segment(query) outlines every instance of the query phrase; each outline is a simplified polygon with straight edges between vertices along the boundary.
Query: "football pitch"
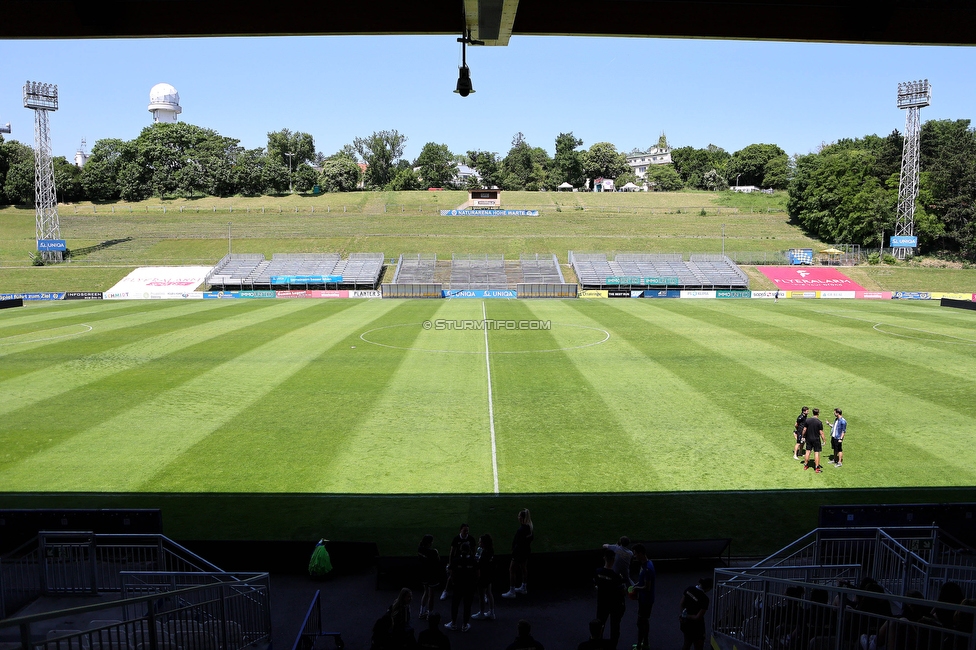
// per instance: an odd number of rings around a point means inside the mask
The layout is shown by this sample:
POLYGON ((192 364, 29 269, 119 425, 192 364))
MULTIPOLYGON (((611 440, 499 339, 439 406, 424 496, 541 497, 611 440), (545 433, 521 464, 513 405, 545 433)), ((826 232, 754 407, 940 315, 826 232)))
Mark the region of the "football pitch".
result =
POLYGON ((407 509, 424 507, 414 497, 558 499, 564 516, 572 520, 574 499, 615 497, 614 506, 627 508, 627 495, 758 495, 751 508, 770 495, 817 491, 885 501, 885 489, 902 500, 922 489, 971 488, 976 482, 972 445, 976 407, 976 313, 914 302, 823 300, 627 300, 523 301, 457 299, 436 301, 356 300, 150 301, 60 303, 0 311, 0 491, 9 505, 22 495, 96 495, 277 495, 406 497, 407 509), (805 472, 792 457, 792 423, 801 406, 819 407, 825 420, 840 406, 848 422, 844 467, 805 472))

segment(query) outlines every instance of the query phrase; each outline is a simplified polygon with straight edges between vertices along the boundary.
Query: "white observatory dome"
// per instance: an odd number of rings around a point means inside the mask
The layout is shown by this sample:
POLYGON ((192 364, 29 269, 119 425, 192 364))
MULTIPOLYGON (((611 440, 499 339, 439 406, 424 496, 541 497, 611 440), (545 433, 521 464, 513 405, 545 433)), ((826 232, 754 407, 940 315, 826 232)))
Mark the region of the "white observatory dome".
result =
POLYGON ((179 104, 180 99, 179 94, 175 88, 171 85, 166 83, 160 83, 153 86, 150 92, 150 102, 148 109, 153 115, 153 122, 175 123, 177 120, 177 115, 181 113, 182 109, 179 104))

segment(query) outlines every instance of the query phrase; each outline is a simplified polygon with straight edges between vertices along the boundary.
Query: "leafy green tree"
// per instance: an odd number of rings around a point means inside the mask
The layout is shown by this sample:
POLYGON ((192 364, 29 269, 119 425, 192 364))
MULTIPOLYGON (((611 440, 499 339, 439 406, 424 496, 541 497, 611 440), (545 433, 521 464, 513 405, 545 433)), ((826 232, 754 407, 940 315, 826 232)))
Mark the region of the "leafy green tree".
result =
POLYGON ((614 144, 607 142, 599 142, 592 145, 583 156, 584 170, 585 175, 591 179, 602 178, 617 179, 630 171, 625 154, 618 152, 614 144))
POLYGON ((81 184, 85 194, 90 201, 110 201, 118 199, 120 194, 118 175, 124 160, 133 158, 134 148, 121 139, 113 138, 96 140, 89 157, 81 172, 81 184))
POLYGON ((232 170, 232 181, 237 193, 246 196, 256 196, 267 192, 267 187, 264 176, 265 170, 268 160, 263 148, 256 148, 248 150, 241 150, 234 156, 232 170))
POLYGON ((684 187, 680 177, 674 169, 672 165, 652 165, 647 168, 646 177, 653 191, 676 191, 684 187))
POLYGON ((507 155, 502 161, 502 177, 501 188, 507 190, 525 190, 535 177, 534 163, 531 148, 525 140, 523 135, 520 131, 513 137, 512 146, 507 155))
POLYGON ((413 166, 419 167, 419 176, 422 180, 422 187, 428 188, 433 187, 447 187, 453 185, 457 172, 457 167, 454 155, 450 151, 446 144, 438 144, 429 141, 423 148, 413 166))
POLYGON ((5 141, 0 140, 0 204, 26 204, 33 203, 34 183, 33 151, 30 147, 15 140, 5 141))
POLYGON ((773 144, 752 144, 733 154, 727 165, 727 177, 731 183, 738 177, 737 185, 769 187, 776 189, 785 189, 789 179, 781 174, 783 164, 788 164, 788 156, 781 148, 773 144), (771 161, 776 161, 770 166, 771 161), (769 179, 765 178, 769 173, 769 179))
POLYGON ((586 176, 584 165, 583 153, 577 150, 584 142, 580 139, 575 137, 572 132, 567 133, 560 133, 555 139, 555 155, 552 162, 552 173, 547 184, 549 189, 553 189, 566 181, 577 188, 582 187, 586 181, 586 176))
POLYGON ((394 177, 385 189, 392 191, 408 191, 421 189, 421 181, 419 175, 410 167, 399 169, 394 177))
POLYGON ((67 161, 66 157, 60 156, 52 159, 54 173, 55 187, 58 201, 63 202, 74 202, 82 199, 84 197, 81 182, 81 169, 72 163, 67 161))
POLYGON ((640 185, 637 177, 633 172, 629 170, 619 175, 614 179, 616 188, 620 189, 628 183, 632 183, 636 185, 640 185))
POLYGON ((671 156, 674 167, 685 185, 697 189, 711 190, 722 185, 717 179, 726 178, 725 171, 730 155, 720 147, 711 144, 703 149, 696 149, 692 147, 683 147, 671 150, 671 156), (706 181, 706 175, 712 171, 716 172, 706 181))
POLYGON ((289 168, 289 153, 291 154, 290 169, 295 170, 302 164, 313 162, 315 158, 315 148, 313 136, 302 132, 292 132, 288 129, 281 129, 280 131, 268 132, 267 156, 280 163, 287 169, 289 168))
POLYGON ((711 191, 720 191, 727 190, 729 187, 727 180, 717 171, 715 169, 711 169, 703 175, 700 189, 711 191))
MULTIPOLYGON (((933 120, 922 125, 920 149, 922 169, 928 173, 926 186, 928 202, 926 208, 935 215, 943 230, 937 246, 949 252, 958 253, 967 259, 976 260, 976 132, 970 126, 970 119, 957 120, 933 120)), ((920 223, 916 217, 916 229, 920 223)))
POLYGON ((359 160, 356 148, 351 144, 345 144, 339 151, 328 158, 326 160, 338 157, 344 157, 357 163, 359 160))
POLYGON ((379 189, 384 187, 393 180, 395 161, 401 158, 407 138, 395 130, 377 131, 365 138, 355 138, 353 145, 359 155, 368 166, 365 173, 365 185, 371 189, 379 189))
POLYGON ((340 152, 322 163, 321 186, 324 192, 343 192, 354 191, 358 186, 361 176, 361 170, 356 162, 340 152))
POLYGON ((293 179, 294 189, 299 192, 305 193, 311 191, 314 185, 318 184, 319 174, 309 165, 303 162, 293 174, 293 179))
POLYGON ((500 162, 496 153, 484 151, 468 151, 467 155, 471 162, 471 166, 477 171, 481 179, 479 185, 486 188, 490 188, 501 185, 502 171, 500 166, 500 162))

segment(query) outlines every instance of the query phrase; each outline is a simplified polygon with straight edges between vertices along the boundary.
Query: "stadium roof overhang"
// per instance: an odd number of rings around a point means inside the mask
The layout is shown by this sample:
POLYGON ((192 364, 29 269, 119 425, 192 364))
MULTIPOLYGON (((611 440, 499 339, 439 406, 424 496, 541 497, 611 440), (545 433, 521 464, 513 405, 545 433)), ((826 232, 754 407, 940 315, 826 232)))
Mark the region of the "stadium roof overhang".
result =
POLYGON ((5 0, 0 15, 0 38, 85 38, 188 36, 426 34, 460 35, 463 24, 472 30, 472 38, 503 46, 511 35, 674 37, 910 44, 976 45, 976 3, 964 0, 444 0, 5 0))

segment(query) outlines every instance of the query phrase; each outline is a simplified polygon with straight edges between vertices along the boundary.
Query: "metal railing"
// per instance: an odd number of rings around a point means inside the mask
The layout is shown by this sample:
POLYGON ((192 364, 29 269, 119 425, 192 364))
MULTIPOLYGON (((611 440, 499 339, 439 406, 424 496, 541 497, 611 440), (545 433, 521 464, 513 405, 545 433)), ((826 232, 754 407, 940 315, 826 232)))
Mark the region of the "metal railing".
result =
POLYGON ((976 639, 973 623, 976 607, 941 603, 930 600, 860 590, 836 584, 808 583, 765 576, 743 576, 740 571, 719 569, 715 573, 716 583, 712 616, 713 638, 719 648, 749 648, 764 650, 973 650, 976 639))
POLYGON ((245 647, 271 644, 270 588, 267 574, 256 574, 253 578, 198 586, 36 615, 0 620, 0 633, 7 629, 18 628, 21 650, 238 650, 245 647), (58 629, 63 622, 81 620, 100 615, 118 617, 122 620, 98 619, 86 630, 58 629))
POLYGON ((333 637, 336 648, 340 649, 344 648, 344 643, 339 632, 324 632, 322 626, 321 601, 320 591, 318 589, 314 595, 291 650, 312 650, 317 638, 325 636, 333 637))
POLYGON ((122 573, 129 571, 162 571, 191 573, 221 572, 220 568, 162 535, 114 534, 96 534, 88 532, 51 532, 41 531, 35 539, 0 560, 0 616, 7 617, 42 595, 74 595, 122 592, 122 573))

